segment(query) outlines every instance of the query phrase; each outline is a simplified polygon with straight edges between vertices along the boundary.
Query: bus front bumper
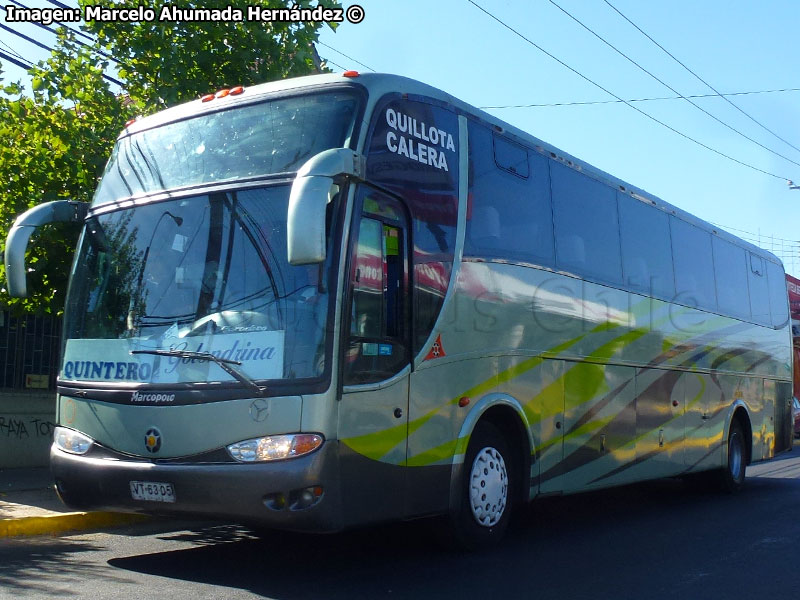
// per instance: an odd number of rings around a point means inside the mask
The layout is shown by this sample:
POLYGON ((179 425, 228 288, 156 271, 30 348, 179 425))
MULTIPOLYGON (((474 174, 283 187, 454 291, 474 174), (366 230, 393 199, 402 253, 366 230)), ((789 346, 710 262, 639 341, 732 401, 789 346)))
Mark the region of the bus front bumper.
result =
POLYGON ((326 441, 320 449, 310 455, 271 463, 163 463, 125 458, 91 457, 69 454, 51 445, 50 453, 51 469, 59 496, 67 506, 80 510, 107 510, 189 518, 211 518, 285 530, 327 532, 341 530, 342 524, 338 478, 338 442, 326 441), (150 499, 141 499, 143 489, 155 489, 153 485, 160 486, 161 494, 143 494, 150 499))

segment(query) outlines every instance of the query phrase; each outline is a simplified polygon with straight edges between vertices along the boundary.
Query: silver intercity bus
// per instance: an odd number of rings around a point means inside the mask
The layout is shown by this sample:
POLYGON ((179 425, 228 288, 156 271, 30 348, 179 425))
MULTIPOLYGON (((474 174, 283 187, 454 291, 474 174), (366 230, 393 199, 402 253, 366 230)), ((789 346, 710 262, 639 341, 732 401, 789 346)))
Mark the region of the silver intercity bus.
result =
POLYGON ((746 464, 770 458, 791 446, 791 337, 784 272, 779 259, 427 85, 396 76, 347 72, 226 90, 131 123, 120 136, 91 205, 64 200, 38 206, 19 217, 8 238, 5 257, 10 293, 26 294, 25 248, 35 227, 59 220, 84 224, 67 292, 52 467, 60 496, 71 507, 224 518, 291 530, 329 531, 385 520, 445 515, 459 543, 473 548, 499 539, 514 505, 548 494, 567 493, 705 471, 730 490, 742 487, 746 464))

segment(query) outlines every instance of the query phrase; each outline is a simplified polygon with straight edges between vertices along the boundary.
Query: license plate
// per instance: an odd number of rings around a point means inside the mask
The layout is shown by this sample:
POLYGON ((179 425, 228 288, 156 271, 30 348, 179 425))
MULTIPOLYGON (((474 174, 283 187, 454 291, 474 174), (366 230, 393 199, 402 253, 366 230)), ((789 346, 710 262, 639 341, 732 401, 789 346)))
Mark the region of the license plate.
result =
POLYGON ((139 500, 161 502, 174 503, 176 500, 173 484, 169 483, 140 481, 130 481, 130 487, 131 495, 134 500, 139 500))

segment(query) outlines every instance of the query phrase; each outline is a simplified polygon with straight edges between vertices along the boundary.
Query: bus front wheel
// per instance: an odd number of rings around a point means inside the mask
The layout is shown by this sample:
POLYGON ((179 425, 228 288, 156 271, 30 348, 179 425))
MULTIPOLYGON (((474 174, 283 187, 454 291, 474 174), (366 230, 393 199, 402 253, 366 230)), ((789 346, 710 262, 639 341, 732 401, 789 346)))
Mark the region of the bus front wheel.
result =
POLYGON ((511 515, 515 473, 508 443, 494 426, 486 421, 478 424, 471 436, 462 470, 462 476, 459 489, 461 496, 459 506, 450 516, 450 528, 454 542, 458 547, 470 550, 474 550, 496 544, 502 537, 508 525, 511 515))

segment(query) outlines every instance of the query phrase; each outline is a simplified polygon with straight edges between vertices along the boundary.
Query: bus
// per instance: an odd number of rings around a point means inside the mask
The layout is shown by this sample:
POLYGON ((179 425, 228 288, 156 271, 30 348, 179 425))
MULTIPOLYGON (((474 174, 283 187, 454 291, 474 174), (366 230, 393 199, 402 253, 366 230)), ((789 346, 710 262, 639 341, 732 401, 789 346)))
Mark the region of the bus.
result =
POLYGON ((120 135, 90 204, 64 200, 37 206, 18 218, 7 239, 5 258, 9 294, 26 295, 25 251, 32 231, 48 222, 82 223, 66 301, 51 468, 60 497, 69 507, 219 518, 287 530, 325 532, 384 521, 439 516, 458 543, 471 549, 495 543, 504 533, 514 506, 547 495, 571 493, 701 472, 731 491, 743 486, 746 466, 791 448, 792 346, 784 268, 776 257, 426 84, 398 76, 345 72, 228 89, 129 123, 120 135))

